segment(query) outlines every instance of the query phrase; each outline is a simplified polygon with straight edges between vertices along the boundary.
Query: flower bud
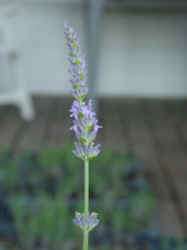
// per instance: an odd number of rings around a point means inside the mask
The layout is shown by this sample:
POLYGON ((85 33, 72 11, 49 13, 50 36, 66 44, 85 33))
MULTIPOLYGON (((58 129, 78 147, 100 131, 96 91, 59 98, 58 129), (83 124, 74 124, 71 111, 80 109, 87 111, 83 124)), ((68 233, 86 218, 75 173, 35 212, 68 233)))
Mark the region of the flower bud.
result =
POLYGON ((76 212, 75 217, 73 220, 74 223, 84 231, 90 232, 88 231, 90 231, 99 224, 99 220, 96 213, 94 212, 93 212, 87 216, 85 216, 85 215, 78 212, 76 212))

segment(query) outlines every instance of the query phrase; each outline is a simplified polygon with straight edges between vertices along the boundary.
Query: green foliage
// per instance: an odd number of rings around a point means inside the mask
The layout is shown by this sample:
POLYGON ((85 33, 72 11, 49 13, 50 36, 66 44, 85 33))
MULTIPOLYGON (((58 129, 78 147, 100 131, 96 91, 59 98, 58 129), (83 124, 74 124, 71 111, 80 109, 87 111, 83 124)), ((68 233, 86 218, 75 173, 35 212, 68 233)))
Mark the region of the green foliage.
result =
POLYGON ((24 249, 28 249, 36 247, 37 243, 41 248, 50 249, 68 249, 72 249, 73 245, 73 241, 71 239, 72 236, 76 238, 75 233, 74 227, 71 227, 70 212, 67 205, 64 202, 64 201, 57 198, 53 199, 45 194, 38 194, 37 200, 29 201, 24 198, 26 197, 15 197, 10 199, 10 205, 12 209, 15 219, 18 232, 24 249), (62 244, 63 241, 63 248, 60 247, 62 244))
MULTIPOLYGON (((10 207, 15 220, 17 232, 23 249, 30 249, 37 247, 44 249, 58 250, 63 249, 78 249, 80 245, 80 234, 77 228, 72 223, 72 219, 75 211, 82 211, 83 201, 83 169, 82 162, 74 157, 72 153, 72 145, 67 145, 61 148, 42 149, 37 155, 32 152, 26 152, 14 163, 7 160, 3 160, 4 154, 0 155, 0 164, 2 165, 0 173, 0 179, 6 188, 8 194, 10 207)), ((113 231, 113 237, 117 239, 120 234, 128 233, 132 234, 149 226, 149 220, 154 202, 153 196, 146 185, 136 188, 132 187, 132 183, 140 183, 137 181, 144 179, 142 175, 142 167, 140 163, 134 156, 129 154, 115 153, 109 150, 107 150, 91 162, 90 167, 91 180, 90 178, 90 200, 92 211, 98 212, 101 222, 97 230, 100 238, 104 238, 107 227, 113 231)), ((102 244, 101 249, 108 249, 106 244, 102 244)), ((120 250, 120 243, 118 247, 120 250)))

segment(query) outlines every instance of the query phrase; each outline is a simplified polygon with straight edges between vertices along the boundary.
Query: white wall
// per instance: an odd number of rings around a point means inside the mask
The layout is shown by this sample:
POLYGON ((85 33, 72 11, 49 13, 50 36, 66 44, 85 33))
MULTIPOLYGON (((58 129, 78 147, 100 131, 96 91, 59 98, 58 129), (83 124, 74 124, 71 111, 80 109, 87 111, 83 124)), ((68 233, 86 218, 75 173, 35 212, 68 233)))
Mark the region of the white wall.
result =
MULTIPOLYGON (((125 95, 148 96, 187 96, 186 67, 186 37, 185 33, 187 18, 184 14, 158 14, 143 13, 139 14, 115 13, 110 12, 105 14, 103 37, 101 45, 100 66, 98 89, 99 95, 125 95)), ((16 18, 12 19, 11 26, 13 30, 15 46, 19 47, 20 55, 20 59, 24 72, 24 76, 29 89, 34 93, 61 94, 67 94, 70 88, 68 80, 69 76, 67 72, 67 51, 64 40, 63 29, 64 20, 68 20, 79 30, 83 43, 84 38, 83 33, 84 26, 83 9, 77 7, 73 8, 66 5, 40 4, 34 3, 32 4, 23 4, 16 18)))
POLYGON ((122 93, 131 95, 152 96, 180 96, 187 95, 186 68, 185 69, 186 56, 185 52, 187 44, 185 44, 185 30, 187 19, 184 15, 178 15, 150 14, 145 14, 124 15, 120 15, 112 14, 105 19, 104 43, 103 42, 101 61, 100 88, 100 92, 110 94, 114 93, 118 94, 122 93))

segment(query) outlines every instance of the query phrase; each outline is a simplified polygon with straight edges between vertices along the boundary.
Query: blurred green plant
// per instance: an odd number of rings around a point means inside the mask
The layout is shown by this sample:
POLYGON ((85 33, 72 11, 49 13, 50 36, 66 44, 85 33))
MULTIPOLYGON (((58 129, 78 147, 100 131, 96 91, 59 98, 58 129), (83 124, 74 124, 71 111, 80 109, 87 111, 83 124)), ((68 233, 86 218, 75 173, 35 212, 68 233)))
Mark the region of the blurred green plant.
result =
MULTIPOLYGON (((62 148, 42 148, 39 153, 25 152, 14 162, 4 158, 5 154, 0 154, 0 163, 2 166, 0 172, 0 180, 6 191, 9 203, 14 219, 18 236, 19 248, 27 250, 33 249, 58 250, 64 249, 69 250, 77 249, 80 245, 80 234, 76 227, 71 226, 74 208, 79 211, 83 209, 81 199, 83 178, 81 169, 82 167, 81 162, 71 154, 72 145, 66 145, 62 148)), ((93 160, 92 168, 90 170, 91 174, 90 185, 90 195, 92 206, 100 215, 103 221, 91 238, 93 245, 100 249, 109 249, 105 242, 109 237, 110 247, 115 243, 115 249, 122 249, 124 245, 128 245, 128 237, 132 238, 137 232, 149 227, 149 220, 154 203, 154 196, 150 191, 143 175, 143 169, 140 162, 134 155, 125 153, 123 154, 106 150, 97 159, 93 160)))
POLYGON ((24 198, 26 197, 13 197, 10 201, 10 205, 12 208, 20 241, 23 248, 26 249, 33 249, 37 248, 42 249, 73 249, 75 243, 70 239, 75 233, 74 227, 70 227, 71 220, 69 220, 71 217, 68 207, 63 201, 57 198, 52 198, 45 194, 39 193, 37 199, 38 200, 29 201, 24 198))

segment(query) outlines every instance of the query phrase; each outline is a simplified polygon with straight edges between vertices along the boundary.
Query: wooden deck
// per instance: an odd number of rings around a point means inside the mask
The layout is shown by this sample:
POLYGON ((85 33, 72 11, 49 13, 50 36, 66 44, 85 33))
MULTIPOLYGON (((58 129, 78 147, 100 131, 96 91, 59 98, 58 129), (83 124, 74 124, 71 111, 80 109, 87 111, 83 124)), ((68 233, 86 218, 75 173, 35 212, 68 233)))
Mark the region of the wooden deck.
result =
MULTIPOLYGON (((162 233, 166 235, 183 236, 187 230, 187 114, 186 110, 187 104, 187 100, 171 101, 164 101, 148 99, 111 99, 103 98, 99 100, 99 117, 100 123, 104 127, 100 133, 98 139, 104 147, 110 147, 122 151, 126 150, 135 152, 143 161, 146 169, 146 174, 150 181, 159 201, 159 209, 155 209, 155 213, 153 223, 159 226, 162 233)), ((69 117, 69 109, 72 100, 67 97, 56 98, 42 97, 34 97, 34 103, 36 110, 36 119, 30 123, 26 123, 21 120, 17 110, 13 107, 0 107, 0 147, 9 147, 16 156, 24 150, 29 149, 37 150, 43 146, 61 145, 68 140, 72 140, 69 128, 71 123, 69 117)))

